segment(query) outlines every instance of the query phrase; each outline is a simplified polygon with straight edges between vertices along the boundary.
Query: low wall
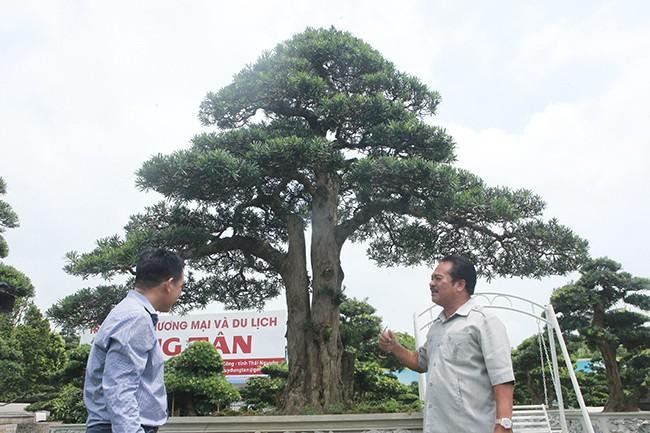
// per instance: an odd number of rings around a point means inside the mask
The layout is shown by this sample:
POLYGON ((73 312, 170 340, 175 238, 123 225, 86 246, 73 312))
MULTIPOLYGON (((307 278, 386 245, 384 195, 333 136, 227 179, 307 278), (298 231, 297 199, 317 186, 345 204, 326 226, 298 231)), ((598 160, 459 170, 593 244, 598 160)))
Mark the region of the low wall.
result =
POLYGON ((13 424, 19 424, 32 423, 36 420, 34 414, 30 413, 26 414, 18 413, 4 413, 0 415, 0 425, 13 424))
MULTIPOLYGON (((167 424, 160 429, 161 433, 171 432, 234 433, 292 432, 335 432, 358 433, 371 431, 378 432, 422 433, 422 418, 420 413, 407 414, 400 413, 398 414, 371 414, 337 415, 285 416, 200 417, 171 417, 167 424)), ((61 425, 51 425, 49 433, 68 433, 85 431, 83 425, 61 425)))
MULTIPOLYGON (((650 433, 650 411, 643 411, 641 412, 626 412, 616 413, 610 412, 590 413, 590 417, 595 433, 650 433)), ((569 433, 587 433, 583 426, 582 413, 578 410, 565 410, 569 433)), ((552 428, 560 430, 559 414, 557 410, 553 410, 549 412, 552 428)))
POLYGON ((4 419, 0 419, 0 433, 48 433, 49 429, 49 425, 46 423, 34 423, 32 418, 31 422, 11 423, 3 423, 6 421, 4 419))
MULTIPOLYGON (((160 429, 160 433, 173 432, 198 433, 237 433, 312 432, 379 433, 422 433, 422 417, 420 413, 406 414, 395 414, 318 415, 312 416, 268 416, 246 417, 172 417, 167 424, 160 429)), ((591 413, 590 418, 596 433, 650 433, 650 412, 632 412, 628 413, 591 413)), ((587 433, 582 424, 581 411, 571 410, 566 412, 570 433, 587 433)), ((63 433, 84 432, 84 425, 60 425, 50 425, 48 433, 63 433)), ((558 411, 549 411, 554 429, 560 429, 558 411)))

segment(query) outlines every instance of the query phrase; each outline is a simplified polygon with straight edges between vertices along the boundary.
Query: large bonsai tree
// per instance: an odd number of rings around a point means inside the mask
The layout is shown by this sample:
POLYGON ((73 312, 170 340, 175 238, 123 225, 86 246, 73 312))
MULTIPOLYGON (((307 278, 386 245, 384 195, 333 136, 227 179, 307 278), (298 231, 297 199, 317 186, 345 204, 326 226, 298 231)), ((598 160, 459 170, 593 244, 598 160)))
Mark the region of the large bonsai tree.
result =
POLYGON ((368 242, 368 256, 380 266, 430 263, 443 253, 463 253, 477 262, 484 276, 510 275, 535 277, 574 270, 586 253, 587 244, 554 220, 542 221, 543 201, 530 191, 486 186, 479 178, 453 165, 455 144, 445 130, 427 123, 440 101, 440 96, 414 77, 400 71, 364 41, 334 29, 308 29, 267 52, 236 75, 231 84, 207 96, 200 106, 200 121, 216 130, 194 136, 191 148, 150 158, 138 172, 137 186, 162 193, 166 200, 131 218, 124 237, 116 236, 100 240, 96 249, 86 254, 70 253, 68 271, 81 277, 99 273, 107 277, 132 271, 137 251, 145 245, 161 245, 180 250, 196 273, 179 304, 187 310, 217 300, 232 308, 257 308, 284 290, 288 312, 288 346, 289 368, 286 409, 292 412, 305 405, 323 407, 343 400, 339 312, 344 274, 339 255, 346 242, 368 242), (306 236, 312 237, 308 252, 306 236))

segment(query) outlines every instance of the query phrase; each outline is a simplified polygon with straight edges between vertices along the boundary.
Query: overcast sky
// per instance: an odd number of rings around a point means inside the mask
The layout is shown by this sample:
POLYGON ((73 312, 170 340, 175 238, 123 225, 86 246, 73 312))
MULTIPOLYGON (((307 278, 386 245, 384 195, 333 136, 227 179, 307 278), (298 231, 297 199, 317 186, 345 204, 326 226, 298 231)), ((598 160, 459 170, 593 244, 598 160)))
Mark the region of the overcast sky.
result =
MULTIPOLYGON (((530 188, 547 201, 547 217, 556 217, 590 242, 592 256, 609 256, 637 276, 650 276, 649 140, 650 136, 650 3, 643 1, 492 1, 229 1, 112 1, 0 1, 0 174, 9 186, 4 198, 19 215, 21 226, 5 233, 11 252, 5 262, 28 274, 36 288, 36 304, 44 310, 61 298, 96 283, 64 274, 65 252, 92 250, 95 239, 121 232, 128 218, 161 197, 136 190, 134 173, 150 156, 187 147, 192 136, 202 130, 196 115, 204 94, 228 85, 233 75, 279 42, 310 26, 346 29, 372 45, 401 70, 414 75, 441 94, 443 99, 435 123, 447 127, 457 142, 458 164, 482 177, 488 184, 530 188)), ((427 286, 430 270, 423 268, 377 268, 365 258, 364 247, 347 245, 342 254, 348 295, 369 299, 390 327, 411 332, 411 315, 431 303, 427 286)), ((551 291, 576 276, 538 280, 497 280, 476 289, 514 293, 547 304, 551 291)), ((514 345, 537 330, 535 322, 522 316, 504 315, 514 345)), ((283 308, 283 298, 268 304, 271 309, 283 308)))

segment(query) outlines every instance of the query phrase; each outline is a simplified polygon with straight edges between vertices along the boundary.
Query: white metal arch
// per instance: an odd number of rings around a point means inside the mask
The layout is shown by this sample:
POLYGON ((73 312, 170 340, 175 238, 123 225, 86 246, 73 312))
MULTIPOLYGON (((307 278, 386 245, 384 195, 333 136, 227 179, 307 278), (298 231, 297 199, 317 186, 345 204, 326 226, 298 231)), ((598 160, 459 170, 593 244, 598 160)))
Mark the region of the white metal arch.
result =
MULTIPOLYGON (((584 426, 588 433, 595 433, 570 359, 555 312, 551 304, 545 306, 519 296, 495 292, 482 292, 473 294, 472 300, 485 308, 512 311, 526 315, 546 324, 551 354, 553 372, 552 377, 557 399, 561 426, 563 433, 569 433, 561 389, 557 354, 555 340, 557 338, 573 387, 579 405, 582 413, 584 426), (500 305, 498 301, 502 301, 508 305, 500 305)), ((416 347, 421 346, 420 332, 428 328, 438 314, 433 315, 435 310, 440 311, 441 307, 436 304, 418 314, 413 314, 416 347)), ((420 374, 418 382, 420 397, 423 398, 426 386, 424 376, 420 374)))

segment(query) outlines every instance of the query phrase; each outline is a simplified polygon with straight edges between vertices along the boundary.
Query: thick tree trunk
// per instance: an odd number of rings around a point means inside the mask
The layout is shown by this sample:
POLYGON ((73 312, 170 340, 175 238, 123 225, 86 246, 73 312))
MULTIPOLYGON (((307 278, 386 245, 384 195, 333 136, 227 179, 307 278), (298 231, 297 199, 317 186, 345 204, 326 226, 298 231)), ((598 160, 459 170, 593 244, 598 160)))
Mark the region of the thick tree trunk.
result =
POLYGON ((635 411, 639 409, 624 396, 622 382, 616 358, 616 345, 606 342, 599 342, 598 347, 603 357, 603 361, 605 365, 607 378, 609 397, 604 409, 605 412, 616 412, 635 411))
POLYGON ((309 354, 314 368, 311 373, 312 383, 316 388, 312 390, 312 398, 317 398, 322 407, 343 403, 342 361, 343 349, 340 336, 339 321, 339 305, 342 298, 341 287, 344 276, 340 263, 340 249, 336 239, 337 211, 339 188, 339 179, 328 174, 322 174, 317 177, 318 192, 313 196, 312 209, 312 239, 311 246, 312 286, 312 307, 313 348, 309 354))
POLYGON ((305 404, 305 392, 313 387, 310 382, 310 364, 307 354, 309 350, 311 335, 310 330, 309 279, 306 266, 306 253, 304 233, 305 226, 298 217, 292 216, 288 222, 288 228, 289 246, 287 255, 281 270, 281 274, 285 286, 288 315, 287 320, 287 351, 289 367, 289 374, 284 405, 287 412, 294 413, 305 404))
POLYGON ((314 195, 312 205, 312 234, 311 253, 312 277, 310 306, 309 286, 305 263, 304 227, 300 228, 295 222, 289 226, 289 250, 282 275, 287 289, 289 377, 287 387, 285 410, 289 413, 294 413, 307 406, 319 409, 344 402, 344 389, 342 381, 342 347, 339 329, 339 308, 343 275, 340 263, 340 251, 335 235, 338 192, 338 179, 333 179, 327 175, 320 175, 318 179, 318 193, 314 195))

